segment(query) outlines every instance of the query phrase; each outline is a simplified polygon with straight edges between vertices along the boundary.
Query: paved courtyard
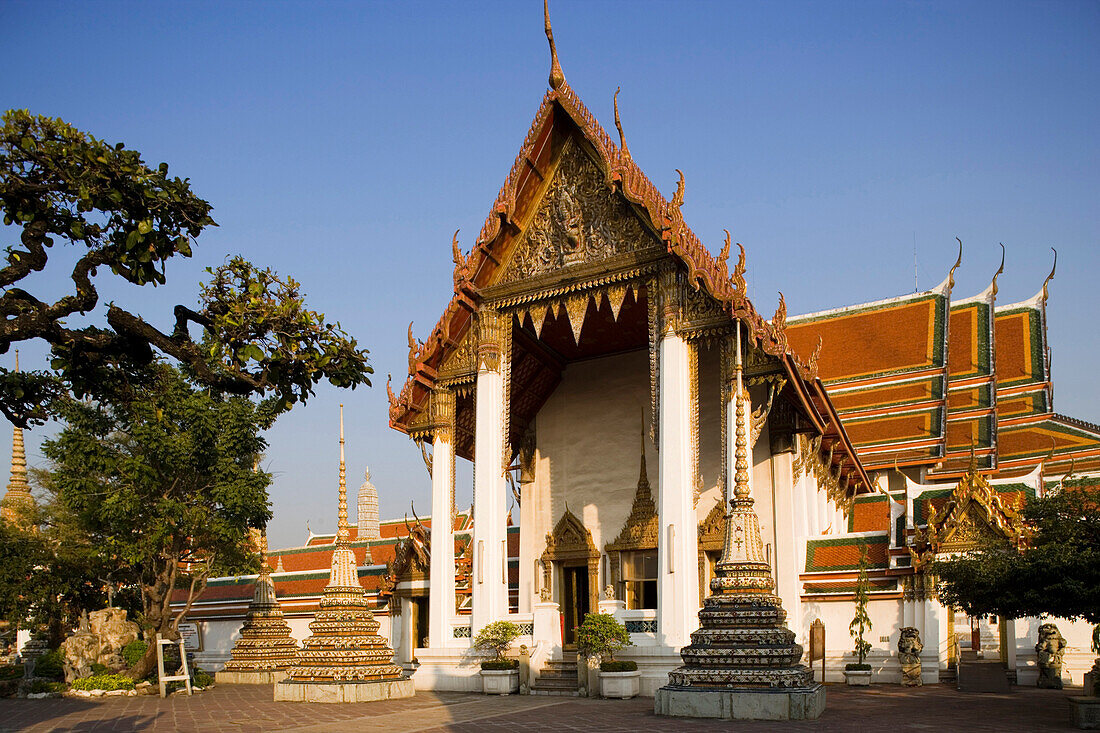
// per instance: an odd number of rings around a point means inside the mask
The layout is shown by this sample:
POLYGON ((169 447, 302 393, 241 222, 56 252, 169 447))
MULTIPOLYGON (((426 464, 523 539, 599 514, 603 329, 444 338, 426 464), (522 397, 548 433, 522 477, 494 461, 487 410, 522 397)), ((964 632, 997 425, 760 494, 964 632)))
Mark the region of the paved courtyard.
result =
POLYGON ((659 718, 652 713, 652 698, 617 701, 525 696, 492 697, 462 693, 418 693, 414 699, 377 703, 330 705, 273 702, 270 686, 222 685, 189 698, 180 695, 164 700, 155 697, 107 698, 92 702, 80 699, 0 700, 0 731, 204 731, 320 733, 330 731, 469 731, 480 733, 496 730, 619 731, 623 732, 689 730, 777 731, 795 728, 807 731, 999 731, 1041 731, 1072 730, 1067 694, 1080 694, 1080 690, 1057 691, 1015 687, 1009 694, 960 693, 947 686, 933 685, 916 689, 884 684, 862 689, 829 684, 827 710, 819 721, 800 723, 737 723, 659 718))

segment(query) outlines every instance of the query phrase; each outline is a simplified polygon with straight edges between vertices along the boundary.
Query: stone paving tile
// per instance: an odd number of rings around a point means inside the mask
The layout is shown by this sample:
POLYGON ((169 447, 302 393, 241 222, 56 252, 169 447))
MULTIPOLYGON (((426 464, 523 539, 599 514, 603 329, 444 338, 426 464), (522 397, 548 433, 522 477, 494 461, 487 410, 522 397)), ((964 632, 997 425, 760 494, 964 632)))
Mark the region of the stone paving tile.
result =
POLYGON ((941 684, 912 689, 887 684, 863 688, 828 685, 827 708, 821 720, 808 722, 729 722, 660 718, 654 715, 652 698, 617 701, 522 696, 492 697, 462 693, 419 693, 413 699, 341 705, 273 702, 270 686, 222 685, 192 697, 176 696, 163 700, 156 697, 34 700, 0 700, 0 731, 75 731, 79 733, 106 731, 165 731, 319 733, 329 731, 401 733, 449 731, 487 733, 494 731, 603 731, 629 733, 644 731, 774 731, 795 729, 815 733, 874 730, 884 733, 943 733, 949 731, 1072 731, 1067 696, 1081 692, 1015 688, 1008 694, 961 693, 941 684))

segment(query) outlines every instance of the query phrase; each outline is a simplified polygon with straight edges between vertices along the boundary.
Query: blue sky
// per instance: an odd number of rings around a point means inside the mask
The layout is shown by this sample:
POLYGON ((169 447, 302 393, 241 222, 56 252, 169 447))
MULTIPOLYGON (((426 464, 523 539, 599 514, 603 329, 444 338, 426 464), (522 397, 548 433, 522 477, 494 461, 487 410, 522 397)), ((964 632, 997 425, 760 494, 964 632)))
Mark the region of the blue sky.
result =
MULTIPOLYGON (((551 8, 561 63, 570 84, 607 128, 613 130, 612 95, 618 85, 624 129, 634 158, 661 189, 671 195, 679 167, 686 176, 685 219, 715 252, 726 228, 747 247, 750 293, 760 312, 771 313, 782 289, 792 315, 912 292, 915 272, 921 290, 939 283, 955 258, 955 235, 967 245, 955 295, 966 298, 986 287, 1006 244, 1006 272, 999 281, 1001 304, 1029 298, 1041 287, 1055 245, 1061 258, 1049 305, 1057 411, 1100 422, 1100 398, 1091 369, 1100 357, 1096 332, 1100 262, 1100 4, 1081 2, 596 3, 555 0, 551 8)), ((171 264, 168 287, 103 287, 103 294, 167 328, 174 303, 193 304, 204 269, 235 253, 299 279, 311 306, 338 320, 372 352, 376 386, 345 393, 322 386, 316 399, 284 416, 269 434, 274 547, 301 544, 307 520, 314 531, 335 529, 338 402, 345 402, 350 484, 354 490, 369 463, 385 516, 400 516, 414 499, 421 514, 430 508, 429 479, 412 441, 386 427, 385 373, 405 374, 408 321, 423 338, 451 295, 450 234, 457 228, 467 250, 506 175, 547 86, 548 58, 538 0, 491 3, 69 3, 5 1, 0 4, 0 106, 57 116, 101 138, 140 150, 152 166, 164 160, 212 204, 219 227, 201 236, 192 259, 171 264)), ((39 277, 40 292, 61 292, 65 277, 56 271, 39 277)), ((47 426, 27 436, 33 464, 47 426)), ((460 470, 459 502, 469 501, 468 470, 460 470)), ((45 356, 41 347, 22 349, 27 367, 45 356)))

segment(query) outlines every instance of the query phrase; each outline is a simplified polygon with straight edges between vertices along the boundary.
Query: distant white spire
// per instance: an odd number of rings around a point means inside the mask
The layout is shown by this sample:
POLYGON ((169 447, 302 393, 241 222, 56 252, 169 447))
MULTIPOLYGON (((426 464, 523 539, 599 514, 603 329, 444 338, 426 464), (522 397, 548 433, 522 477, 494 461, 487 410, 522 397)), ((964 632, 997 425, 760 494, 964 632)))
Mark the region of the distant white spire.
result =
POLYGON ((370 482, 370 472, 368 467, 365 472, 365 479, 358 492, 358 509, 357 513, 358 535, 358 540, 371 540, 380 539, 378 495, 377 488, 370 482))

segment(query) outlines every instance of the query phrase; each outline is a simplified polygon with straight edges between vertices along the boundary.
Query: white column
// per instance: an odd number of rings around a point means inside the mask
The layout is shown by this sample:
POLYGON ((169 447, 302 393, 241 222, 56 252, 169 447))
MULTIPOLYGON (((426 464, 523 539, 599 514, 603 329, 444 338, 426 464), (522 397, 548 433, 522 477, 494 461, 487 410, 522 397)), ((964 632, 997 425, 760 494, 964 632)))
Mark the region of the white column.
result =
POLYGON ((429 646, 433 648, 445 647, 452 643, 451 619, 455 613, 455 567, 452 519, 454 482, 454 425, 455 399, 451 390, 437 390, 432 397, 433 418, 437 424, 433 442, 432 471, 432 502, 429 619, 429 646))
MULTIPOLYGON (((775 574, 776 590, 788 615, 788 627, 801 637, 803 625, 801 615, 797 560, 798 556, 797 545, 800 533, 795 514, 795 493, 793 481, 792 452, 772 454, 771 461, 773 514, 775 524, 774 533, 775 540, 773 565, 775 574)), ((760 440, 767 440, 768 436, 762 433, 760 440)))
POLYGON ((481 331, 476 388, 476 413, 473 551, 472 606, 471 626, 473 634, 492 621, 500 620, 507 614, 507 585, 504 562, 506 481, 503 468, 504 414, 503 376, 501 371, 500 320, 498 315, 484 309, 479 315, 481 331))
POLYGON ((690 633, 698 628, 698 558, 697 527, 693 505, 690 425, 689 344, 670 330, 662 337, 659 347, 660 372, 658 514, 660 525, 658 544, 658 631, 665 645, 678 648, 688 643, 690 633))

